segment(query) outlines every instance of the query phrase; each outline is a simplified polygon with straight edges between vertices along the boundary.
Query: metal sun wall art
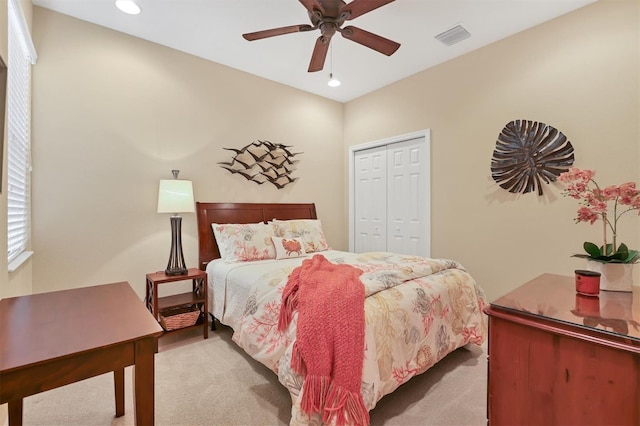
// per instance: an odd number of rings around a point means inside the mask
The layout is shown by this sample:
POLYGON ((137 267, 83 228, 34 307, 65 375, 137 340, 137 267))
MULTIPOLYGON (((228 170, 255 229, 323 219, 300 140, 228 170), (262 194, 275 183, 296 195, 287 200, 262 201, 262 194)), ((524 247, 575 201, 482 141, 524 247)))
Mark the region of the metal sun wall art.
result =
POLYGON ((564 134, 553 127, 543 123, 527 120, 515 120, 508 123, 502 130, 498 137, 491 162, 491 170, 493 179, 501 187, 513 193, 527 193, 536 190, 539 196, 543 195, 542 182, 549 183, 557 180, 558 176, 569 169, 574 161, 574 152, 573 147, 564 134))
POLYGON ((296 169, 296 164, 300 161, 292 159, 297 155, 303 153, 295 153, 290 151, 291 146, 258 140, 240 149, 230 148, 222 148, 235 153, 230 162, 219 162, 220 166, 233 174, 239 174, 249 180, 261 185, 266 182, 268 182, 281 189, 298 179, 290 176, 296 169))

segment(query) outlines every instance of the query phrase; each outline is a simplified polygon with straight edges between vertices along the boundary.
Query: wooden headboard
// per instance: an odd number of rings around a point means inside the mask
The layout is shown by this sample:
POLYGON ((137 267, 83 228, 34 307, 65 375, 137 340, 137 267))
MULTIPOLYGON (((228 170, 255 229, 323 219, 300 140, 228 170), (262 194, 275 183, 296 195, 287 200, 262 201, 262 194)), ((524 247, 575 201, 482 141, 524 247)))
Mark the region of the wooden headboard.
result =
POLYGON ((212 259, 221 258, 211 225, 211 223, 250 223, 267 222, 273 219, 287 220, 296 219, 317 219, 315 203, 282 204, 276 203, 210 203, 196 202, 199 252, 199 268, 203 271, 212 259))

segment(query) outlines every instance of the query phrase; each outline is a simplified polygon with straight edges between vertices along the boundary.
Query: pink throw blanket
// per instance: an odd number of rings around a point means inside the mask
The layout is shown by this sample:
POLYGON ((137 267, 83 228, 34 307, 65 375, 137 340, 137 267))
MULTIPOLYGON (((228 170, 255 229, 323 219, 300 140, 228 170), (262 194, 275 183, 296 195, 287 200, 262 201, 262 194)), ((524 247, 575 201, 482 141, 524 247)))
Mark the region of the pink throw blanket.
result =
POLYGON ((369 425, 369 415, 361 395, 361 384, 364 354, 364 287, 359 278, 362 273, 360 269, 344 264, 334 264, 318 253, 311 259, 304 260, 301 266, 292 272, 284 289, 278 328, 282 330, 286 329, 291 320, 294 311, 298 312, 296 340, 294 344, 291 365, 294 370, 305 377, 300 403, 301 409, 308 414, 321 413, 324 423, 330 423, 335 419, 337 425, 369 425))

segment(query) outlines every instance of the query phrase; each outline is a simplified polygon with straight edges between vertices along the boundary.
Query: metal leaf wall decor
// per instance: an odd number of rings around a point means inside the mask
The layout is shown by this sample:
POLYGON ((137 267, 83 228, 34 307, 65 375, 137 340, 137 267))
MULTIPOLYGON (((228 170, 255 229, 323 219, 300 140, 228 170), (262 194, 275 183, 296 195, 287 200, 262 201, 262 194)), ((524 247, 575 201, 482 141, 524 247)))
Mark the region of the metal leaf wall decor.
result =
POLYGON ((268 182, 281 189, 298 179, 290 176, 296 169, 296 164, 300 161, 292 159, 297 155, 303 153, 295 153, 290 151, 291 146, 258 140, 240 149, 230 148, 222 148, 235 153, 230 162, 219 162, 220 166, 233 174, 238 174, 253 182, 260 184, 268 182))
POLYGON ((549 183, 557 180, 558 176, 569 169, 574 161, 574 152, 573 147, 564 134, 553 127, 543 123, 527 120, 515 120, 508 123, 502 130, 498 137, 491 162, 491 170, 493 179, 503 188, 513 193, 526 193, 536 190, 539 196, 543 195, 542 182, 549 183))

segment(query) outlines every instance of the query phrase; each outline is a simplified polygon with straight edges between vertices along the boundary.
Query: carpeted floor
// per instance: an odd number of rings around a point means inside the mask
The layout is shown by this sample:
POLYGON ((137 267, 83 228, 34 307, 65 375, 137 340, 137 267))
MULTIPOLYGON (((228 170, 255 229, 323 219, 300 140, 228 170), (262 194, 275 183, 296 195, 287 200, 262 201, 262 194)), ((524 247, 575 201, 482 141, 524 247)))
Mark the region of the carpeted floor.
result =
MULTIPOLYGON (((218 327, 218 331, 210 332, 210 339, 204 340, 197 329, 164 336, 160 339, 159 352, 156 356, 155 414, 157 425, 289 425, 291 402, 288 392, 278 381, 276 375, 261 364, 251 359, 231 341, 231 330, 225 327, 218 327)), ((486 369, 487 361, 486 345, 481 347, 462 348, 449 355, 425 373, 412 379, 392 394, 384 397, 371 413, 371 425, 486 425, 486 369)), ((126 415, 120 418, 114 418, 113 375, 107 374, 26 398, 24 402, 24 424, 48 426, 134 425, 130 366, 125 371, 125 391, 126 415)))

